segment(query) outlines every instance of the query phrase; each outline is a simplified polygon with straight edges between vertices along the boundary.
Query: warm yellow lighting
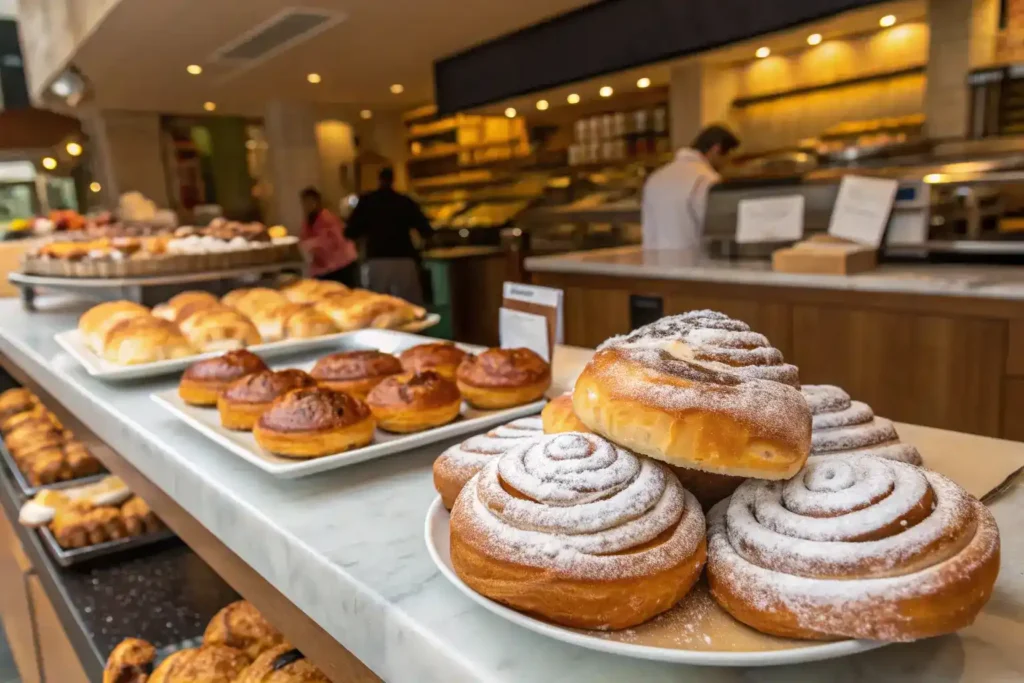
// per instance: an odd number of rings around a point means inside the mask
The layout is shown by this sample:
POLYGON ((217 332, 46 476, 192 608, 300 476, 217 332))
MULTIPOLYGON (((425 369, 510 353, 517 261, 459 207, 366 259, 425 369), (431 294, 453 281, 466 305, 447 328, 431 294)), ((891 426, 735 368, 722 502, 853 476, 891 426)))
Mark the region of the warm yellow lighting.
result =
POLYGON ((400 94, 404 92, 404 85, 396 83, 390 86, 390 92, 396 95, 400 94))
POLYGON ((102 189, 101 183, 95 181, 90 183, 89 188, 91 192, 95 193, 99 193, 102 189))
POLYGON ((197 64, 191 64, 186 67, 187 72, 192 75, 200 75, 203 70, 201 66, 197 64))
POLYGON ((504 112, 505 116, 509 118, 515 118, 517 113, 515 108, 511 107, 507 107, 504 112))
POLYGON ((307 81, 312 84, 317 84, 321 82, 321 78, 320 74, 314 72, 307 75, 307 81))
POLYGON ((363 120, 367 120, 372 119, 373 113, 370 109, 364 109, 360 111, 360 116, 363 120))
POLYGON ((578 104, 580 101, 580 96, 576 93, 572 93, 567 96, 567 102, 570 104, 578 104))
POLYGON ((602 86, 599 91, 599 95, 606 98, 611 96, 615 92, 611 86, 602 86))
POLYGON ((55 169, 57 165, 57 161, 52 157, 44 157, 42 160, 42 164, 45 169, 50 170, 55 169))
POLYGON ((768 57, 771 53, 770 48, 766 46, 762 46, 756 50, 755 55, 758 58, 764 58, 768 57))
POLYGON ((947 180, 948 176, 946 174, 938 173, 931 173, 927 174, 923 177, 923 181, 928 184, 936 184, 941 183, 947 180))
POLYGON ((546 111, 549 107, 549 103, 546 99, 542 99, 537 101, 536 108, 541 111, 546 111))
POLYGON ((411 150, 414 155, 418 155, 421 153, 423 148, 421 142, 411 142, 411 150))
POLYGON ((82 146, 78 143, 73 141, 67 143, 65 148, 68 154, 73 157, 77 157, 81 155, 83 151, 82 146))
POLYGON ((216 105, 213 101, 208 101, 203 104, 204 111, 205 110, 211 112, 215 110, 216 109, 216 105))
POLYGON ((896 22, 896 17, 890 14, 882 17, 879 21, 880 26, 885 27, 889 27, 893 26, 896 22))
POLYGON ((638 80, 636 84, 638 88, 643 89, 647 88, 651 85, 651 81, 648 77, 643 77, 638 80))
POLYGON ((815 33, 810 35, 809 35, 807 39, 807 43, 812 46, 819 45, 822 41, 822 35, 819 33, 815 33))
POLYGON ((246 141, 245 145, 246 149, 250 150, 254 150, 257 149, 257 142, 254 140, 250 139, 246 141))

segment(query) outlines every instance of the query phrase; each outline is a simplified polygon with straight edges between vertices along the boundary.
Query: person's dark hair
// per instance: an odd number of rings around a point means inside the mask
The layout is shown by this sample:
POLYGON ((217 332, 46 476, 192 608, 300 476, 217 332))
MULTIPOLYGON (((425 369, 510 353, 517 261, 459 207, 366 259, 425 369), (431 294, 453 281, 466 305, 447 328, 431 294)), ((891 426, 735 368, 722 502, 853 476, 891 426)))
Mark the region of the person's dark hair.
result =
POLYGON ((305 199, 312 199, 319 202, 323 200, 320 193, 315 187, 310 186, 302 190, 300 194, 300 198, 305 199))
POLYGON ((727 154, 739 146, 740 142, 734 133, 725 126, 716 124, 703 129, 693 140, 690 146, 703 154, 707 153, 717 145, 721 154, 727 154))
POLYGON ((391 187, 394 182, 394 170, 390 167, 383 167, 379 173, 379 183, 381 187, 391 187))

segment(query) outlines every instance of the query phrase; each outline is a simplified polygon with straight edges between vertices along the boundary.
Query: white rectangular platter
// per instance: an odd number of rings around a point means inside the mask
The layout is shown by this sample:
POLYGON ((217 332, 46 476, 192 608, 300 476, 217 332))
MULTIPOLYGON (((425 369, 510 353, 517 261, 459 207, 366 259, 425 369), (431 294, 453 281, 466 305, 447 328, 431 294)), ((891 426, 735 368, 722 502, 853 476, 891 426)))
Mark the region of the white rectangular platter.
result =
MULTIPOLYGON (((90 375, 104 381, 122 381, 160 376, 182 371, 197 360, 219 356, 223 352, 210 352, 187 357, 145 364, 124 366, 112 363, 94 353, 85 342, 79 331, 75 329, 55 334, 54 339, 64 350, 83 366, 90 375)), ((268 358, 323 348, 333 347, 338 340, 362 331, 340 333, 305 339, 289 339, 256 345, 248 348, 263 357, 268 358)), ((410 332, 418 332, 437 324, 441 320, 438 314, 430 314, 423 320, 411 323, 402 330, 410 332)))
MULTIPOLYGON (((476 433, 521 417, 537 414, 545 404, 544 400, 509 409, 488 411, 475 409, 464 402, 460 417, 448 425, 413 434, 393 434, 377 429, 372 445, 319 458, 305 460, 285 458, 271 454, 260 447, 250 432, 238 432, 222 428, 217 409, 190 406, 180 399, 176 389, 151 394, 152 400, 207 438, 273 476, 285 479, 299 478, 398 453, 461 435, 476 433)), ((396 354, 414 346, 437 340, 412 334, 385 330, 364 330, 350 333, 336 343, 332 351, 371 349, 396 354)), ((293 367, 309 371, 314 362, 288 364, 271 364, 276 369, 293 367)), ((459 344, 467 352, 480 352, 482 347, 459 344)))

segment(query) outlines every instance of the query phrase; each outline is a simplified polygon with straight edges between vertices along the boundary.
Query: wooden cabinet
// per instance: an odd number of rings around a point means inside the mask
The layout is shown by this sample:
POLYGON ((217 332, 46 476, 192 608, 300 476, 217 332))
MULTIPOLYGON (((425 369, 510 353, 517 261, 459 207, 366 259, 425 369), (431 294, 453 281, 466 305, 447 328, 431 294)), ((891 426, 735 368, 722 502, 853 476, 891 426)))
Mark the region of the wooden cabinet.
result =
POLYGON ((7 642, 20 675, 20 683, 42 683, 37 651, 36 632, 29 595, 28 582, 31 575, 31 566, 26 557, 14 530, 4 514, 0 513, 0 587, 0 613, 7 642))

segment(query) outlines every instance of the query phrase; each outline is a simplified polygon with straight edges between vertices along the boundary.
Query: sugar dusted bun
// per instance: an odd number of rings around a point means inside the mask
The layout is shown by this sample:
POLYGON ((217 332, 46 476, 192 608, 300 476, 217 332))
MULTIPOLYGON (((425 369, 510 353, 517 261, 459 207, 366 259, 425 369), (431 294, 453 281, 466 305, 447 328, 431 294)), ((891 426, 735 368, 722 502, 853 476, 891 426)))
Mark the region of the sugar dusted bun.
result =
POLYGON ((381 429, 398 433, 410 433, 444 425, 456 419, 460 414, 462 399, 455 384, 435 373, 429 371, 425 373, 396 375, 383 379, 368 395, 366 401, 377 420, 381 429))
POLYGON ((369 409, 363 402, 344 393, 323 387, 310 387, 293 390, 275 400, 258 420, 253 432, 258 444, 272 453, 293 458, 315 458, 342 452, 367 445, 374 439, 375 422, 369 409))
POLYGON ((216 406, 219 395, 233 382, 247 375, 267 370, 267 366, 261 358, 253 353, 243 349, 228 352, 222 356, 196 362, 186 369, 179 385, 179 396, 187 403, 198 406, 216 406))
POLYGON ((572 403, 572 393, 568 392, 557 397, 547 403, 541 413, 541 417, 544 432, 549 434, 569 432, 577 432, 586 433, 592 431, 576 417, 572 403))
POLYGON ((480 409, 502 409, 525 404, 541 399, 551 384, 551 373, 549 364, 533 351, 524 348, 510 349, 491 348, 476 356, 467 356, 460 365, 456 374, 459 389, 470 404, 480 409))
POLYGON ((837 456, 810 459, 804 470, 788 482, 746 481, 729 500, 716 506, 710 515, 708 579, 713 597, 736 619, 763 632, 786 637, 814 639, 855 638, 888 641, 907 641, 951 633, 970 624, 990 597, 999 568, 999 533, 989 510, 944 476, 900 462, 869 456, 837 456))
POLYGON ((827 385, 804 385, 801 390, 812 412, 812 456, 856 455, 871 455, 918 465, 923 464, 920 454, 914 446, 901 442, 891 421, 876 416, 867 404, 851 400, 849 395, 839 387, 827 385))
POLYGON ((270 407, 274 400, 293 389, 316 386, 316 381, 305 372, 293 368, 276 372, 267 370, 248 375, 232 383, 219 395, 217 404, 222 426, 227 429, 247 431, 252 429, 261 415, 270 407))
POLYGON ((446 509, 451 510, 459 493, 469 480, 494 458, 525 442, 538 438, 543 435, 541 421, 535 417, 519 419, 494 429, 484 434, 471 437, 465 441, 444 451, 435 461, 433 467, 433 479, 435 488, 438 492, 446 509))
POLYGON ((103 342, 101 355, 108 361, 118 365, 135 365, 187 357, 195 354, 196 350, 189 341, 174 324, 162 319, 150 316, 123 319, 108 330, 103 342))
POLYGON ((459 365, 466 357, 467 353, 453 344, 444 342, 438 342, 416 346, 402 352, 399 357, 402 366, 406 372, 414 373, 433 370, 447 379, 454 380, 459 365))
POLYGON ((363 401, 371 390, 387 377, 403 373, 402 365, 396 357, 376 350, 361 350, 331 354, 319 359, 312 369, 310 374, 323 386, 347 393, 363 401))
POLYGON ((192 345, 204 352, 221 352, 239 349, 260 344, 261 340, 259 332, 250 320, 233 309, 222 307, 204 309, 192 315, 182 327, 192 345))
POLYGON ((564 626, 593 629, 620 629, 642 623, 678 603, 698 579, 706 557, 705 520, 698 504, 665 466, 650 459, 640 458, 594 434, 567 433, 544 436, 516 447, 488 463, 460 492, 451 515, 451 558, 454 569, 462 580, 482 595, 513 608, 564 626))
POLYGON ((116 301, 99 304, 91 308, 82 315, 78 324, 78 329, 89 348, 98 354, 102 353, 104 339, 111 328, 121 321, 131 318, 149 316, 149 310, 143 306, 129 301, 116 301))

